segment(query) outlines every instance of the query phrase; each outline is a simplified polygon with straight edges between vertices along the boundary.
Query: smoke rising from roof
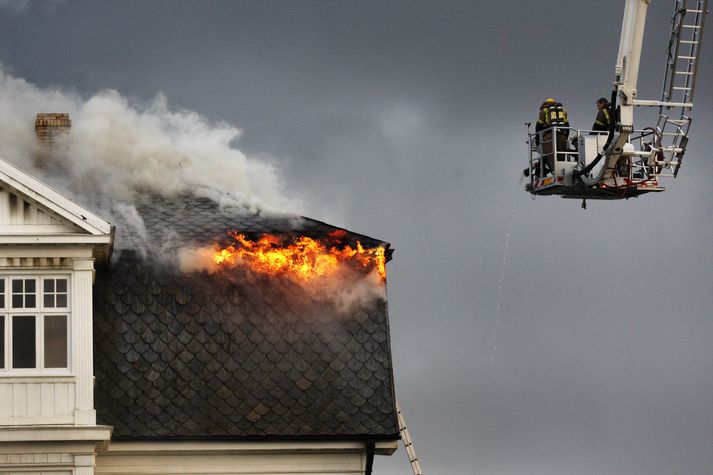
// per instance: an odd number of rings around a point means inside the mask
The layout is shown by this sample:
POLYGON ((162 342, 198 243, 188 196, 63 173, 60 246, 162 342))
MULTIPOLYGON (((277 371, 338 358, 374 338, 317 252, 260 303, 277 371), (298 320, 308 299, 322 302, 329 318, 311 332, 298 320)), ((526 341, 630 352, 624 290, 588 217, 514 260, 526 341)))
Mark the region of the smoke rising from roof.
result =
MULTIPOLYGON (((331 302, 339 315, 349 315, 361 308, 366 307, 376 300, 386 300, 386 286, 377 269, 372 269, 368 272, 359 272, 345 262, 341 262, 334 273, 305 280, 297 278, 289 272, 284 272, 277 274, 272 278, 286 279, 305 292, 312 300, 324 302, 331 302)), ((231 265, 220 265, 215 263, 214 256, 219 249, 218 245, 202 247, 183 247, 177 250, 180 271, 185 273, 204 272, 210 274, 220 274, 229 279, 234 278, 233 269, 239 269, 244 270, 250 268, 247 264, 241 261, 231 265)))
MULTIPOLYGON (((248 156, 232 145, 240 138, 241 130, 226 123, 210 123, 207 119, 192 111, 171 109, 161 94, 148 104, 136 105, 113 90, 102 91, 87 99, 73 93, 57 89, 42 89, 8 73, 0 66, 0 156, 45 181, 82 204, 97 208, 101 215, 120 226, 115 242, 115 250, 138 252, 143 258, 152 257, 175 264, 184 272, 215 271, 215 266, 205 266, 204 248, 187 247, 169 226, 158 239, 148 233, 136 206, 144 197, 155 196, 170 198, 188 194, 210 198, 228 215, 239 213, 299 213, 303 203, 285 196, 283 183, 274 164, 248 156), (49 159, 36 160, 49 151, 37 139, 34 128, 34 119, 37 112, 68 112, 72 122, 71 133, 53 136, 49 159)), ((335 277, 301 285, 313 298, 332 301, 339 312, 346 313, 377 298, 385 299, 385 288, 376 272, 362 275, 343 268, 335 277)))
POLYGON ((73 93, 57 89, 42 89, 10 74, 0 66, 0 156, 22 168, 69 192, 76 197, 103 209, 115 202, 132 203, 143 194, 158 194, 167 198, 188 192, 224 201, 228 196, 238 205, 255 212, 276 210, 298 212, 302 206, 299 200, 286 198, 283 182, 274 164, 266 160, 249 157, 233 145, 240 137, 242 131, 227 123, 212 123, 195 112, 171 109, 162 95, 147 104, 137 105, 113 90, 101 91, 87 99, 73 93), (68 112, 73 121, 71 134, 58 140, 54 166, 40 171, 34 167, 33 158, 40 152, 33 127, 36 112, 68 112))

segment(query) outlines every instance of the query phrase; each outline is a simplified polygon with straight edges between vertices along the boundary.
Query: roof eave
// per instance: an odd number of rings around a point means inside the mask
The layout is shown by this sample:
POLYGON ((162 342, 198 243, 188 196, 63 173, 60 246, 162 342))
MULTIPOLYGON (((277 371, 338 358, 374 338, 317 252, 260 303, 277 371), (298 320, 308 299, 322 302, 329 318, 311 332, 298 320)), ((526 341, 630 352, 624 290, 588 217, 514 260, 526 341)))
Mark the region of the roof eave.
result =
POLYGON ((199 436, 195 435, 187 436, 158 436, 154 437, 146 436, 121 436, 113 435, 111 440, 124 442, 133 441, 150 442, 175 442, 179 441, 186 442, 193 441, 197 442, 202 441, 223 441, 244 442, 295 441, 332 441, 336 440, 345 441, 361 441, 365 440, 382 441, 395 441, 401 439, 400 434, 397 432, 392 434, 366 434, 332 435, 327 434, 315 435, 279 435, 257 436, 243 436, 227 435, 199 436))
POLYGON ((87 246, 92 248, 92 255, 95 259, 97 264, 103 264, 109 261, 113 252, 114 236, 114 229, 112 228, 110 234, 106 235, 76 234, 42 235, 21 234, 11 235, 0 235, 0 245, 31 246, 79 246, 83 247, 87 246))
POLYGON ((64 196, 45 183, 15 167, 0 158, 0 181, 4 182, 9 186, 20 192, 70 221, 92 235, 108 235, 111 231, 111 226, 109 222, 64 196))

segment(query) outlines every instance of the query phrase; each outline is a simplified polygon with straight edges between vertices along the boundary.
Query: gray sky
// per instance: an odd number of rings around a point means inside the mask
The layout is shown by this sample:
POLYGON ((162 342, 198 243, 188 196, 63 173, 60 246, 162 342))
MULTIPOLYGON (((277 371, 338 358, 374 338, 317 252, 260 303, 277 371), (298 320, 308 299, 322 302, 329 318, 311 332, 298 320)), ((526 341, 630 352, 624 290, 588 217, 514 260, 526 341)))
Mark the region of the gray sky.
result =
MULTIPOLYGON (((581 211, 579 202, 552 197, 531 200, 518 183, 520 171, 526 166, 525 121, 534 122, 540 102, 551 95, 566 104, 574 127, 589 128, 595 116, 594 99, 610 93, 624 1, 584 1, 271 1, 225 2, 145 1, 113 2, 0 2, 0 61, 11 74, 44 88, 57 87, 86 96, 111 87, 138 104, 164 93, 170 108, 193 110, 209 119, 237 125, 245 132, 236 147, 277 163, 289 194, 306 199, 310 216, 391 242, 397 251, 389 267, 389 304, 397 393, 427 474, 710 474, 713 460, 713 195, 713 35, 704 46, 689 153, 678 179, 666 181, 667 193, 625 201, 589 203, 589 210, 581 211)), ((640 98, 658 98, 674 0, 654 0, 650 8, 639 88, 640 98)), ((377 457, 374 473, 393 475, 410 473, 402 448, 392 458, 377 457)))

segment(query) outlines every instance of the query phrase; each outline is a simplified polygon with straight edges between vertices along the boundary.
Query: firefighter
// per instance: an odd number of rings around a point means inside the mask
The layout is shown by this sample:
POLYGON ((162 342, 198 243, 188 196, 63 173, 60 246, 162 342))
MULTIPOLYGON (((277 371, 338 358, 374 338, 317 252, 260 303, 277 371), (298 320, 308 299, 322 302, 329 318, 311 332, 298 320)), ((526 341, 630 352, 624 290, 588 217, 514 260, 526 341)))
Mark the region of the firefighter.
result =
POLYGON ((594 123, 592 127, 592 131, 609 131, 611 127, 612 123, 611 118, 610 107, 609 103, 607 99, 602 97, 597 100, 596 105, 598 112, 594 123))
POLYGON ((542 103, 536 125, 536 143, 540 146, 540 134, 542 138, 542 148, 541 155, 544 159, 545 173, 554 171, 555 159, 555 152, 563 161, 567 155, 558 155, 568 150, 567 143, 567 138, 569 134, 569 124, 566 111, 562 104, 551 98, 548 98, 542 103), (552 127, 561 127, 564 129, 558 129, 553 141, 552 127), (553 145, 554 141, 556 143, 556 149, 553 145))

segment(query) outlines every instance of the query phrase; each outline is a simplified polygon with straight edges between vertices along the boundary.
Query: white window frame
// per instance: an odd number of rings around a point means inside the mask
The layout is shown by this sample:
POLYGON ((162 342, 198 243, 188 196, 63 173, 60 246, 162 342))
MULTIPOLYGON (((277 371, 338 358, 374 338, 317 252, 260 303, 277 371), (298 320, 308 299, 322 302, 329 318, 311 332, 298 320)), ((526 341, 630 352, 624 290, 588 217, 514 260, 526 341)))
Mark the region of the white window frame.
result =
POLYGON ((1 273, 0 280, 5 280, 4 307, 0 307, 0 316, 5 320, 3 339, 4 337, 4 367, 0 369, 0 377, 56 375, 72 375, 72 317, 71 313, 72 293, 72 273, 65 271, 52 271, 48 270, 39 272, 35 271, 20 271, 1 273), (35 358, 36 366, 32 368, 12 368, 12 330, 14 316, 35 316, 35 358), (44 325, 46 316, 66 316, 67 332, 67 368, 44 368, 45 358, 44 325), (12 307, 12 279, 34 279, 36 284, 36 307, 29 309, 24 308, 16 309, 12 307), (44 308, 44 283, 45 279, 67 279, 67 306, 59 308, 44 308))

